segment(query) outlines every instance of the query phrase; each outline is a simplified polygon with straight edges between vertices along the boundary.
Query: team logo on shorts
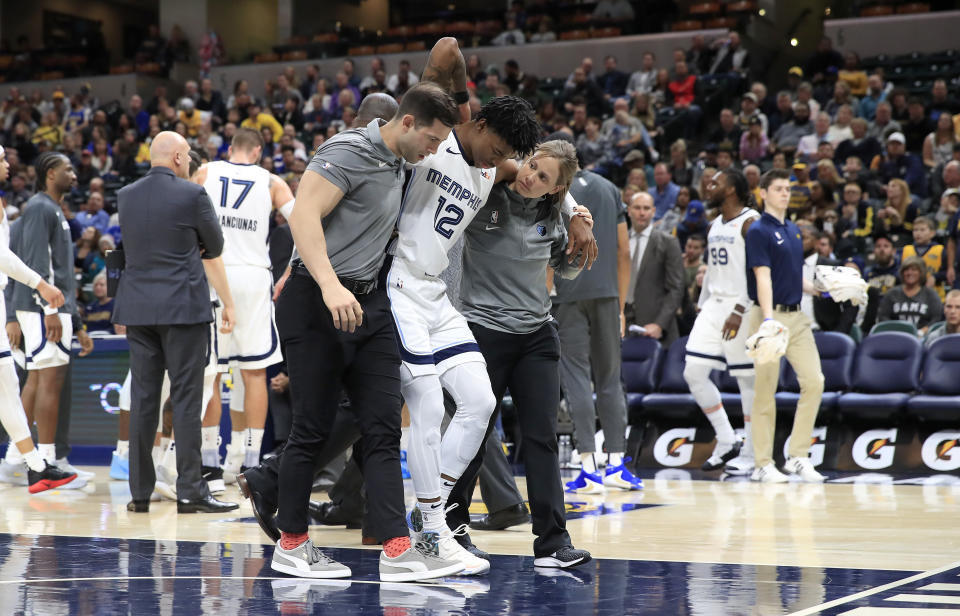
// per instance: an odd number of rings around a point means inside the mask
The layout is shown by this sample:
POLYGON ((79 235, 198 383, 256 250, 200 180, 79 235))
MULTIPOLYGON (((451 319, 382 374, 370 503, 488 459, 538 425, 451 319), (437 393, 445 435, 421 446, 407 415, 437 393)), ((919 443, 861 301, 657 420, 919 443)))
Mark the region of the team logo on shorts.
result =
POLYGON ((546 235, 546 226, 542 224, 538 224, 536 227, 537 233, 542 237, 546 235))
POLYGON ((495 224, 499 222, 499 211, 495 210, 491 212, 490 218, 490 222, 494 223, 495 224))

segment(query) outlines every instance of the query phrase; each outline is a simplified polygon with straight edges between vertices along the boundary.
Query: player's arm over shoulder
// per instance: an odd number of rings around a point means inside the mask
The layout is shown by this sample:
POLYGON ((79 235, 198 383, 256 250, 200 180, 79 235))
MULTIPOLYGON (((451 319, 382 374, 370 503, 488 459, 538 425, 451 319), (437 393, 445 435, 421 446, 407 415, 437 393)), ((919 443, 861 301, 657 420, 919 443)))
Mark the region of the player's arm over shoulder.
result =
POLYGON ((421 76, 421 81, 435 83, 449 93, 462 92, 466 90, 466 70, 465 61, 461 52, 456 38, 450 37, 442 37, 433 47, 427 60, 427 64, 421 76))
POLYGON ((511 183, 516 179, 520 166, 519 162, 513 159, 506 159, 496 167, 497 171, 495 178, 495 183, 511 183))

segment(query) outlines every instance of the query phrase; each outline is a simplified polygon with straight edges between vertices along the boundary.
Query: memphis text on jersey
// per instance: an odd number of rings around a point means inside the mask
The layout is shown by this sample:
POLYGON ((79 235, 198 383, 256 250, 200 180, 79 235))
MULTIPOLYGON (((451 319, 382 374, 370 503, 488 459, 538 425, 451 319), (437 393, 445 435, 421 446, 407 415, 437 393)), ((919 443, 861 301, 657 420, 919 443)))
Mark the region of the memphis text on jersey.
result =
POLYGON ((454 180, 449 176, 430 167, 426 177, 426 181, 435 184, 454 198, 465 202, 474 212, 482 205, 480 195, 474 195, 471 191, 454 180))
POLYGON ((225 214, 221 214, 221 224, 223 228, 228 228, 246 231, 257 232, 258 220, 251 219, 225 214))

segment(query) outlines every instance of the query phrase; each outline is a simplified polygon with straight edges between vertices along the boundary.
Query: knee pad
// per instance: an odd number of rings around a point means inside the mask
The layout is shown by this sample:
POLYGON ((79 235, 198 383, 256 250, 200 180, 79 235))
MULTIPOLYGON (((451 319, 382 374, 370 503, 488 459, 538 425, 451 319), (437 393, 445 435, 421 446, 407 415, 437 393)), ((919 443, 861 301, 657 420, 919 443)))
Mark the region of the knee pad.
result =
POLYGON ((710 379, 710 374, 711 368, 708 366, 689 362, 685 364, 683 376, 695 400, 702 410, 714 407, 722 403, 720 393, 716 386, 710 379))
POLYGON ((478 362, 469 362, 450 369, 441 376, 441 383, 454 400, 457 406, 456 417, 462 416, 461 421, 477 422, 485 428, 498 403, 494 397, 485 365, 478 362))

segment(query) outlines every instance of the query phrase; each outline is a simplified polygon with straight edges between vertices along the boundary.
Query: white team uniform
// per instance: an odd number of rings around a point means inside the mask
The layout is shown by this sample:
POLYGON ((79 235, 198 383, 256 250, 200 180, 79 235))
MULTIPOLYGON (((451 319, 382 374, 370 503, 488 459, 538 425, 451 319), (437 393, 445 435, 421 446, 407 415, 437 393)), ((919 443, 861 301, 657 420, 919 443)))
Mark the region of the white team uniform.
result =
POLYGON ((272 199, 270 193, 270 173, 258 165, 215 161, 207 164, 208 173, 204 186, 213 203, 222 227, 224 238, 223 260, 225 265, 228 283, 236 306, 236 323, 232 333, 222 334, 216 331, 220 371, 226 371, 233 363, 243 369, 260 369, 281 362, 282 358, 275 322, 272 295, 272 278, 267 243, 270 219, 273 213, 272 199))
POLYGON ((745 342, 748 336, 747 327, 743 323, 732 340, 723 340, 722 327, 737 303, 747 297, 745 243, 742 235, 742 226, 746 221, 759 218, 760 214, 755 210, 746 208, 737 216, 725 223, 720 215, 710 224, 706 246, 707 270, 699 303, 701 310, 697 316, 686 346, 686 362, 705 365, 718 370, 729 369, 731 376, 751 376, 754 372, 752 360, 746 355, 745 342))
POLYGON ((496 169, 480 169, 469 165, 462 152, 454 130, 439 147, 438 151, 413 167, 404 196, 398 223, 399 236, 389 251, 395 256, 387 280, 387 290, 400 341, 401 359, 413 375, 441 374, 460 363, 485 361, 464 317, 451 304, 446 294, 446 285, 438 276, 449 264, 447 253, 458 240, 488 196, 494 184, 496 169))

